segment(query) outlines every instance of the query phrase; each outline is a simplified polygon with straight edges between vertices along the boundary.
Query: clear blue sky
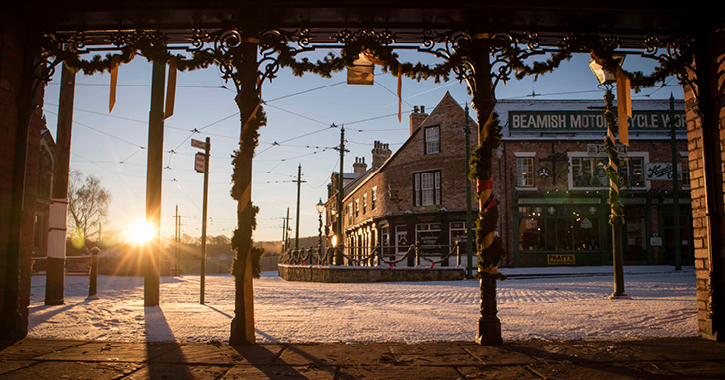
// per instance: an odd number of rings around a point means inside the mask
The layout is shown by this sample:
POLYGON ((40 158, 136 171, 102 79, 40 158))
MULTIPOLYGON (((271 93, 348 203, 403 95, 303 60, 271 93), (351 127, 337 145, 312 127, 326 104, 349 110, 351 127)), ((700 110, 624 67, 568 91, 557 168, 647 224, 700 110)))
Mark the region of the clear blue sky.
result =
MULTIPOLYGON (((398 124, 397 115, 396 77, 377 71, 374 86, 350 86, 345 84, 346 72, 340 72, 328 80, 309 73, 300 79, 284 68, 272 83, 264 83, 262 92, 269 125, 260 130, 260 141, 253 169, 253 201, 260 209, 254 240, 281 240, 283 218, 290 207, 290 217, 294 218, 296 210, 296 177, 298 164, 302 164, 303 180, 301 195, 300 236, 317 235, 317 213, 314 206, 320 198, 325 199, 331 172, 339 170, 339 153, 331 148, 339 144, 339 128, 330 128, 330 124, 345 125, 349 152, 345 159, 345 171, 351 171, 355 157, 364 157, 369 164, 374 140, 380 140, 396 150, 409 136, 408 114, 415 105, 423 105, 430 111, 448 90, 459 103, 471 102, 465 85, 454 80, 439 84, 402 79, 403 121, 398 124)), ((165 153, 162 210, 162 233, 168 237, 174 234, 174 214, 176 204, 182 217, 182 232, 192 236, 200 236, 203 176, 193 170, 194 155, 198 150, 190 146, 190 138, 201 140, 211 136, 212 148, 210 165, 209 234, 231 236, 236 224, 236 204, 229 195, 232 168, 230 155, 237 146, 240 126, 233 84, 223 82, 216 67, 178 75, 175 114, 165 121, 164 151, 174 150, 177 154, 165 153), (202 131, 192 136, 194 127, 202 131)), ((103 231, 116 230, 122 237, 130 224, 144 217, 146 158, 147 128, 150 99, 151 64, 138 55, 134 61, 119 68, 117 100, 113 113, 108 113, 109 75, 77 75, 72 143, 71 168, 102 178, 103 185, 111 190, 112 196, 109 219, 103 231)), ((498 99, 530 99, 533 92, 543 99, 601 99, 603 94, 588 66, 589 54, 579 54, 552 73, 539 77, 499 84, 496 93, 498 99)), ((50 131, 56 137, 60 69, 46 89, 44 108, 50 131)), ((639 94, 633 94, 633 99, 667 99, 672 91, 677 99, 683 99, 683 90, 672 77, 667 87, 646 89, 639 94)), ((629 56, 623 66, 628 70, 641 70, 648 74, 656 63, 652 60, 629 56)), ((427 54, 400 52, 403 61, 433 63, 435 59, 427 54)), ((322 50, 311 57, 318 57, 328 52, 322 50)))

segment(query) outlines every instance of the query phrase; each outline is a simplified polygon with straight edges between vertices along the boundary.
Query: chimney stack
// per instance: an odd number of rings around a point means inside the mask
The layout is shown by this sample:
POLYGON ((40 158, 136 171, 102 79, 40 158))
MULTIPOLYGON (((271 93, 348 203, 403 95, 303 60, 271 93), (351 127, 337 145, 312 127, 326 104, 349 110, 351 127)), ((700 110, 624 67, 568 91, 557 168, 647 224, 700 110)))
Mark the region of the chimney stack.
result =
POLYGON ((413 113, 410 114, 410 134, 412 135, 415 131, 415 130, 419 128, 423 121, 427 118, 428 114, 425 113, 425 106, 414 106, 413 113))
POLYGON ((353 165, 353 172, 356 173, 362 173, 366 172, 367 168, 367 164, 365 162, 364 157, 362 158, 356 157, 356 161, 353 165))
POLYGON ((376 169, 382 166, 389 157, 391 156, 392 152, 389 148, 389 144, 384 144, 379 141, 374 141, 374 149, 370 152, 372 152, 372 168, 376 169))

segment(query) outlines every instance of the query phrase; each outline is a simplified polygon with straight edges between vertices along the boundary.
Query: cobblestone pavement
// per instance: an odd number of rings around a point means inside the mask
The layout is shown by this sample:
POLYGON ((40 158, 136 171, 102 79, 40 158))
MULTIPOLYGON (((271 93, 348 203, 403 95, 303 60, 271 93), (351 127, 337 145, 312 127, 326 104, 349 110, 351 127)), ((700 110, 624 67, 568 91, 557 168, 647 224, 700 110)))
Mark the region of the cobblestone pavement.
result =
POLYGON ((693 338, 668 338, 621 341, 573 341, 543 340, 511 341, 497 347, 483 347, 470 342, 455 342, 414 344, 396 343, 312 344, 267 344, 234 347, 217 342, 199 343, 152 343, 28 339, 0 344, 0 379, 9 379, 262 379, 474 379, 478 378, 519 379, 725 379, 725 344, 693 338))

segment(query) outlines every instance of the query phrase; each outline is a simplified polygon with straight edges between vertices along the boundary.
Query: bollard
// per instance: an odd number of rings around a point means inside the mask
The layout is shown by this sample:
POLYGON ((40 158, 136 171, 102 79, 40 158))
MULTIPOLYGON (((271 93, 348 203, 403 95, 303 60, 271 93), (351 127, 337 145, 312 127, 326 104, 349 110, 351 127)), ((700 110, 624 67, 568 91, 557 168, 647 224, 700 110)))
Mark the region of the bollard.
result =
POLYGON ((457 254, 457 266, 460 267, 462 263, 462 261, 460 247, 456 241, 455 246, 455 247, 457 254))
POLYGON ((417 268, 420 264, 420 252, 419 248, 420 246, 420 242, 418 241, 416 241, 415 246, 415 265, 417 268))
POLYGON ((91 250, 92 255, 91 262, 91 266, 89 274, 89 292, 88 299, 97 299, 97 286, 98 268, 98 264, 100 249, 97 247, 93 247, 91 250))

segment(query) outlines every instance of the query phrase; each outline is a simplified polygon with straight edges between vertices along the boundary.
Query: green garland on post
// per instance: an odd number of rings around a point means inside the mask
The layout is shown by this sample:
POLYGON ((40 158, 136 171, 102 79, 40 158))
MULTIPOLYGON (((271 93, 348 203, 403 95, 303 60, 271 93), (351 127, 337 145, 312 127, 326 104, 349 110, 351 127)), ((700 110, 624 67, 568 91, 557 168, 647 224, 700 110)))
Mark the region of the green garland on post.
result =
MULTIPOLYGON (((258 145, 259 128, 266 126, 267 122, 266 114, 260 104, 255 116, 249 122, 248 130, 242 136, 240 143, 240 149, 233 152, 232 157, 232 161, 234 169, 232 176, 232 187, 230 194, 238 203, 241 198, 244 184, 248 184, 251 179, 242 168, 244 164, 241 152, 250 150, 254 151, 258 145)), ((251 236, 257 225, 256 220, 256 216, 259 211, 259 207, 250 203, 249 207, 243 210, 241 214, 238 218, 239 222, 237 227, 234 231, 231 241, 231 248, 239 253, 233 261, 231 271, 231 273, 238 278, 243 274, 238 272, 244 269, 244 265, 239 264, 246 261, 246 256, 249 252, 247 244, 253 245, 253 240, 244 241, 243 236, 251 236), (241 233, 244 228, 246 233, 241 233)), ((253 255, 252 268, 259 267, 259 263, 253 260, 261 260, 261 255, 253 255)))
MULTIPOLYGON (((502 238, 499 236, 494 237, 492 244, 487 247, 483 247, 483 242, 486 236, 492 233, 496 230, 499 219, 499 213, 497 204, 487 208, 483 207, 479 212, 476 222, 476 243, 478 255, 478 263, 479 273, 484 272, 489 272, 492 268, 497 267, 499 262, 506 254, 502 238)), ((492 163, 493 152, 499 147, 501 139, 501 128, 498 114, 494 112, 488 126, 492 131, 485 140, 480 143, 472 154, 469 162, 471 169, 469 175, 470 180, 478 182, 491 177, 492 163)), ((493 275, 498 279, 505 279, 504 274, 497 274, 493 275)), ((480 194, 476 193, 478 199, 480 194)))

